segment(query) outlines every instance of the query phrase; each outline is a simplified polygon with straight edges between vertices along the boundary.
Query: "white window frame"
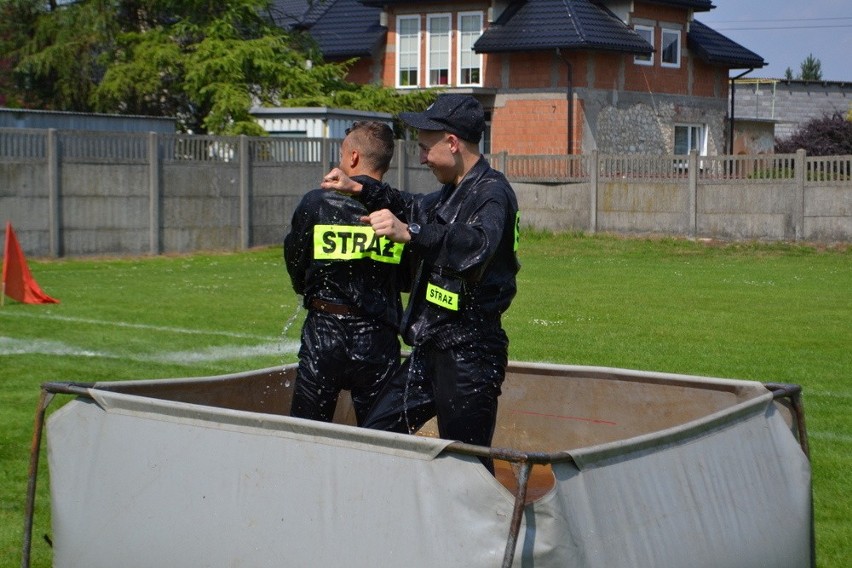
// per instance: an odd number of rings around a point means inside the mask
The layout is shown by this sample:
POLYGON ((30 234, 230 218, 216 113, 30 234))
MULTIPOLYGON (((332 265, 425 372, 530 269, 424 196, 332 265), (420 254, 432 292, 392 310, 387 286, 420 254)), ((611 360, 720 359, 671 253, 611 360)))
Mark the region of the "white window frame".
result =
POLYGON ((674 123, 673 152, 676 155, 687 155, 693 149, 698 150, 698 154, 703 156, 707 155, 707 125, 694 123, 674 123), (687 151, 682 153, 677 152, 677 135, 678 129, 687 129, 687 151), (693 133, 697 130, 698 135, 696 143, 697 147, 693 147, 693 133))
POLYGON ((457 30, 458 34, 457 49, 457 76, 456 83, 460 86, 481 86, 483 82, 482 54, 478 54, 473 51, 473 45, 483 32, 484 20, 484 13, 480 11, 469 11, 467 12, 459 12, 457 16, 457 30), (479 21, 478 30, 475 36, 470 32, 463 31, 462 20, 471 17, 478 17, 479 21), (464 81, 464 69, 476 70, 478 77, 478 81, 464 81), (469 67, 465 67, 466 61, 471 61, 476 65, 469 67))
MULTIPOLYGON (((643 32, 647 32, 650 36, 650 38, 642 37, 650 43, 651 47, 655 49, 655 28, 652 26, 642 25, 634 25, 634 29, 641 37, 643 32)), ((654 52, 644 55, 638 54, 634 56, 634 63, 638 65, 651 66, 654 64, 654 52)))
POLYGON ((660 62, 661 67, 678 68, 681 66, 682 37, 681 29, 677 29, 662 27, 661 29, 660 62), (675 38, 675 62, 666 62, 664 59, 666 52, 667 36, 675 38))
POLYGON ((411 89, 418 88, 422 79, 421 58, 421 18, 419 14, 417 15, 402 15, 397 17, 396 22, 396 53, 395 82, 397 88, 406 89, 411 89), (403 57, 409 59, 413 56, 415 62, 414 66, 405 68, 406 71, 413 71, 416 76, 416 80, 412 82, 404 83, 401 79, 403 69, 402 64, 403 57), (416 27, 417 31, 414 38, 409 34, 403 37, 402 30, 403 21, 412 22, 416 22, 416 27), (410 40, 405 43, 409 43, 413 40, 415 49, 413 54, 411 50, 403 51, 403 40, 410 40))
POLYGON ((428 74, 425 78, 428 86, 450 86, 452 80, 451 76, 452 64, 452 39, 453 35, 452 16, 450 13, 427 14, 427 66, 428 74), (433 31, 433 23, 439 20, 446 21, 446 31, 439 34, 433 31), (444 72, 447 82, 433 81, 433 71, 444 72), (446 66, 435 67, 437 59, 442 56, 446 58, 446 66), (437 46, 436 38, 446 42, 445 46, 437 46))

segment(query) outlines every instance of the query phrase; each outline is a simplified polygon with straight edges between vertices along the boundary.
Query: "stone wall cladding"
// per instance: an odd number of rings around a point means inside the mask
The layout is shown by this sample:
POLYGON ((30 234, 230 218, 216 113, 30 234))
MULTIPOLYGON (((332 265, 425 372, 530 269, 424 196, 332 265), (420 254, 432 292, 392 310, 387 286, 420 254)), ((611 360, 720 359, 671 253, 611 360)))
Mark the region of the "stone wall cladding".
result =
POLYGON ((711 106, 706 99, 652 95, 619 95, 598 91, 584 95, 586 120, 589 124, 588 131, 598 133, 595 140, 584 140, 584 153, 596 149, 604 153, 670 154, 674 152, 674 124, 699 124, 707 127, 707 155, 723 154, 725 143, 725 133, 726 109, 714 100, 711 106))

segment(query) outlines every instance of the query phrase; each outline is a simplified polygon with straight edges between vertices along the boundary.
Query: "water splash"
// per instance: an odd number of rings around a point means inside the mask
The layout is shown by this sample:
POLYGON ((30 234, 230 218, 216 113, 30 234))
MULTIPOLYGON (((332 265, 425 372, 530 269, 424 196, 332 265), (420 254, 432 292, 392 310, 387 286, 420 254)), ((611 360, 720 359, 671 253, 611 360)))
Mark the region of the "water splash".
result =
MULTIPOLYGON (((418 361, 414 359, 419 354, 417 350, 413 350, 409 356, 410 360, 408 366, 405 385, 403 393, 403 416, 405 421, 407 433, 412 434, 416 431, 417 425, 412 425, 408 415, 409 405, 409 398, 412 381, 418 377, 422 377, 422 371, 419 370, 418 361)), ((422 389, 422 385, 418 385, 418 388, 422 389)))
POLYGON ((410 364, 408 371, 405 384, 403 396, 403 412, 404 418, 406 425, 406 429, 410 435, 413 433, 408 414, 408 404, 409 392, 411 380, 411 376, 413 372, 412 367, 410 364))
MULTIPOLYGON (((295 309, 293 313, 285 322, 280 333, 282 345, 286 345, 287 341, 287 334, 303 310, 303 305, 302 296, 298 296, 295 309)), ((286 353, 286 349, 282 349, 282 366, 287 365, 283 358, 286 353)), ((290 385, 285 384, 285 387, 290 385)))

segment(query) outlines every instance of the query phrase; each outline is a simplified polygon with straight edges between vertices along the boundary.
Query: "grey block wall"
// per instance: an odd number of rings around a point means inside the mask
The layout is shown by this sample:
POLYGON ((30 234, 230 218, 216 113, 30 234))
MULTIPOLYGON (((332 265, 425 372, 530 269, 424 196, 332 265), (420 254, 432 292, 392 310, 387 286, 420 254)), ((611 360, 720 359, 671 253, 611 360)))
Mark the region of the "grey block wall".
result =
POLYGON ((836 113, 846 116, 852 107, 852 83, 834 82, 790 81, 769 79, 743 79, 735 82, 734 95, 735 109, 735 118, 770 120, 775 120, 775 137, 781 139, 789 137, 804 124, 812 119, 836 113))

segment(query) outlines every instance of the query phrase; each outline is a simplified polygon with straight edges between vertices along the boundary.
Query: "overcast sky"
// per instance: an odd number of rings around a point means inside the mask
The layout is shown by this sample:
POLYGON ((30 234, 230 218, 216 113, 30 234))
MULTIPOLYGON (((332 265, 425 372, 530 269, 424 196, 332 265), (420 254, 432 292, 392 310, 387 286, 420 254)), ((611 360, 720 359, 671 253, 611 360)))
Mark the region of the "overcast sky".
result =
MULTIPOLYGON (((746 76, 753 78, 783 78, 787 67, 792 69, 794 76, 800 72, 800 66, 809 54, 820 60, 823 80, 852 82, 852 0, 712 0, 716 8, 708 12, 697 12, 695 18, 761 56, 767 63, 766 67, 754 71, 746 76)), ((731 77, 745 70, 731 70, 731 77)))

